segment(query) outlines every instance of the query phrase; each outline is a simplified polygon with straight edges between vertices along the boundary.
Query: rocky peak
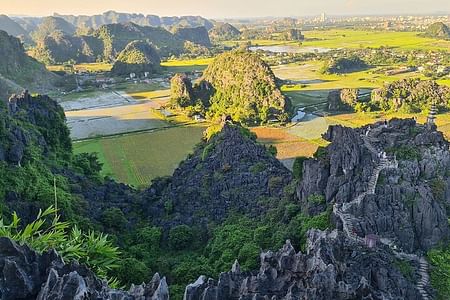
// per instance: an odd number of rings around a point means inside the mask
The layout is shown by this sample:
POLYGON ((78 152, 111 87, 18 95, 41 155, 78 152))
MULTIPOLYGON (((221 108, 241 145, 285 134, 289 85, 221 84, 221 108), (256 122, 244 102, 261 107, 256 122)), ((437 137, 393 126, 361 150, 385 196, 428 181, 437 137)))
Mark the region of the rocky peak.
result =
POLYGON ((314 194, 323 195, 327 203, 334 204, 338 215, 336 219, 337 225, 354 233, 355 238, 363 238, 369 235, 375 235, 391 245, 402 249, 402 251, 419 253, 437 245, 449 237, 449 228, 447 220, 450 206, 450 181, 448 177, 450 166, 449 144, 435 128, 419 124, 413 119, 402 120, 396 119, 390 121, 380 122, 357 129, 353 129, 332 125, 323 137, 332 143, 318 154, 318 158, 309 160, 304 163, 303 180, 296 191, 299 201, 305 204, 310 213, 314 214, 325 209, 326 205, 319 205, 310 200, 314 194))
MULTIPOLYGON (((212 221, 223 221, 231 210, 235 210, 247 215, 256 216, 266 211, 260 200, 280 197, 284 187, 291 181, 291 174, 264 146, 257 143, 253 134, 248 130, 239 125, 225 124, 221 131, 197 147, 193 154, 180 164, 162 191, 158 191, 158 184, 153 185, 148 191, 147 195, 151 200, 157 198, 161 207, 166 207, 168 202, 172 208, 171 215, 171 222, 189 224, 206 224, 212 221)), ((162 220, 167 212, 160 211, 162 220)))

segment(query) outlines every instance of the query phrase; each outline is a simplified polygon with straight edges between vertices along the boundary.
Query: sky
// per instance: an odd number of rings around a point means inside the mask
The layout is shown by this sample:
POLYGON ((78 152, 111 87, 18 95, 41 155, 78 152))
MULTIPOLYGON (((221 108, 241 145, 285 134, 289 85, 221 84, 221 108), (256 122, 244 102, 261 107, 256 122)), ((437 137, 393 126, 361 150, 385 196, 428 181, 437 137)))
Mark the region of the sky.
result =
POLYGON ((392 14, 414 14, 439 13, 450 14, 450 0, 201 0, 114 0, 0 0, 0 14, 15 15, 24 15, 43 16, 52 15, 53 13, 78 15, 83 14, 89 15, 98 14, 110 10, 166 16, 197 15, 213 18, 287 16, 304 16, 317 15, 323 12, 330 15, 392 14))

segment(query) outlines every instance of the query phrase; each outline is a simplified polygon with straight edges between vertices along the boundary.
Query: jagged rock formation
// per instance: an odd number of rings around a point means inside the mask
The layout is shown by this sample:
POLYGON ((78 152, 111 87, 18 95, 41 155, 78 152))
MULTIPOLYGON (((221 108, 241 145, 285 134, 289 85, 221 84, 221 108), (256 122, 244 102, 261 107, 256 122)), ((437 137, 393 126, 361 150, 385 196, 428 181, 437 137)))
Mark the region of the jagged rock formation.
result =
POLYGON ((449 232, 446 209, 450 202, 447 195, 450 186, 446 175, 450 165, 449 145, 441 133, 422 125, 416 124, 414 120, 391 120, 387 126, 382 123, 356 130, 332 125, 325 136, 332 144, 324 150, 320 159, 306 161, 304 165, 303 181, 298 188, 298 199, 308 206, 311 213, 315 213, 323 208, 307 201, 311 194, 323 194, 327 203, 337 203, 344 206, 352 203, 348 210, 352 217, 352 228, 355 234, 363 238, 368 235, 373 234, 386 239, 389 243, 409 253, 426 251, 449 237, 449 232), (398 162, 398 168, 382 168, 372 183, 373 173, 383 162, 383 153, 387 153, 387 157, 394 157, 398 162), (364 195, 354 203, 360 194, 364 195), (366 193, 372 189, 374 193, 366 193))
POLYGON ((180 39, 192 42, 192 43, 207 47, 211 47, 211 41, 210 41, 207 29, 202 26, 200 27, 191 28, 187 27, 181 27, 175 28, 173 32, 175 36, 179 38, 180 39))
POLYGON ((8 238, 0 237, 0 291, 2 298, 6 300, 21 299, 36 299, 40 300, 49 299, 61 300, 66 299, 114 299, 169 300, 169 294, 168 287, 165 278, 162 278, 156 273, 150 283, 137 286, 132 286, 128 292, 109 288, 106 282, 100 280, 86 266, 73 262, 67 265, 55 251, 50 251, 38 254, 26 246, 20 246, 8 238))
POLYGON ((276 158, 272 156, 264 146, 256 144, 252 135, 240 126, 225 124, 221 132, 215 135, 207 142, 198 147, 193 154, 181 163, 169 180, 169 184, 162 191, 158 189, 158 184, 153 185, 147 192, 149 198, 148 203, 158 201, 153 206, 148 208, 150 216, 160 224, 164 224, 166 213, 171 216, 170 224, 200 224, 204 225, 210 222, 221 222, 233 210, 246 215, 260 215, 267 210, 259 200, 273 197, 278 198, 291 179, 290 173, 276 158), (156 207, 160 208, 158 213, 156 207))
POLYGON ((118 75, 124 75, 134 73, 138 75, 142 75, 147 72, 150 74, 160 71, 160 59, 158 54, 156 50, 153 46, 146 42, 140 41, 134 41, 127 45, 125 49, 120 53, 112 68, 111 73, 118 75))
POLYGON ((210 30, 209 31, 209 35, 212 40, 217 41, 221 41, 238 39, 240 37, 241 33, 237 28, 232 25, 228 23, 218 23, 214 25, 214 27, 210 30))
MULTIPOLYGON (((324 232, 312 229, 308 234, 307 247, 305 253, 296 253, 289 241, 277 252, 269 251, 261 254, 261 266, 258 272, 241 273, 237 261, 233 266, 232 271, 220 274, 218 281, 201 277, 194 283, 186 287, 184 300, 255 299, 293 299, 306 300, 345 299, 423 299, 412 281, 404 277, 395 265, 395 259, 387 246, 374 249, 368 249, 363 245, 355 243, 343 233, 336 230, 332 232, 324 232)), ((419 278, 419 264, 414 264, 415 271, 414 278, 419 278)))
POLYGON ((58 76, 46 70, 45 66, 44 66, 26 54, 23 45, 19 39, 9 35, 4 31, 0 31, 0 56, 3 58, 0 62, 0 86, 5 86, 5 88, 0 90, 0 98, 7 99, 11 93, 17 93, 23 90, 22 86, 27 86, 34 91, 38 92, 42 92, 53 86, 58 76))
POLYGON ((437 22, 429 26, 424 34, 425 37, 427 37, 446 40, 450 39, 450 28, 445 24, 441 22, 437 22))

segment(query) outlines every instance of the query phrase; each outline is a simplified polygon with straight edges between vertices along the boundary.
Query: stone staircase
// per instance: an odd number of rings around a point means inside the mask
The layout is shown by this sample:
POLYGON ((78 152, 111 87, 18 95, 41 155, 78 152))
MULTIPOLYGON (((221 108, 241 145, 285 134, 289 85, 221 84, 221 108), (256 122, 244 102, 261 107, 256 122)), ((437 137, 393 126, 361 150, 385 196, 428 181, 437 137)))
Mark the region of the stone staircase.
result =
MULTIPOLYGON (((358 243, 365 243, 365 239, 357 235, 354 224, 359 220, 348 211, 355 205, 359 206, 361 202, 367 195, 375 193, 380 174, 382 170, 390 168, 398 168, 398 161, 394 158, 385 157, 380 157, 383 152, 383 149, 378 149, 371 143, 376 141, 376 139, 363 135, 361 135, 364 144, 367 149, 379 158, 379 163, 374 169, 368 182, 366 190, 350 202, 341 204, 335 203, 333 207, 333 213, 341 220, 342 224, 343 230, 350 239, 358 243)), ((407 254, 403 252, 399 252, 394 241, 388 238, 380 237, 380 242, 390 247, 398 258, 416 261, 419 263, 418 273, 420 277, 416 285, 416 287, 424 300, 432 300, 425 288, 431 284, 430 283, 428 272, 429 266, 425 258, 412 254, 407 254)))

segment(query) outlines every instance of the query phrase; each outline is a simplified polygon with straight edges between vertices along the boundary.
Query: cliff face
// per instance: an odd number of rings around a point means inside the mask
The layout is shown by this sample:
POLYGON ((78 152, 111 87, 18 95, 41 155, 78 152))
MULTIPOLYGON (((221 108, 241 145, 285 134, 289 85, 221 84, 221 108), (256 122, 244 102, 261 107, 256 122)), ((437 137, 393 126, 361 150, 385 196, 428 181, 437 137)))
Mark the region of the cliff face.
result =
MULTIPOLYGON (((331 126, 324 138, 332 142, 320 159, 305 161, 303 179, 297 190, 298 200, 308 206, 312 214, 324 208, 309 201, 312 194, 324 195, 327 203, 336 203, 343 206, 349 216, 353 216, 349 222, 354 233, 362 238, 370 234, 374 234, 386 239, 390 243, 408 252, 419 252, 427 250, 449 237, 448 217, 450 182, 448 175, 450 168, 450 160, 449 145, 441 133, 418 124, 413 120, 391 120, 387 126, 381 123, 355 130, 338 126, 331 126)), ((337 223, 341 222, 337 217, 337 223)))

